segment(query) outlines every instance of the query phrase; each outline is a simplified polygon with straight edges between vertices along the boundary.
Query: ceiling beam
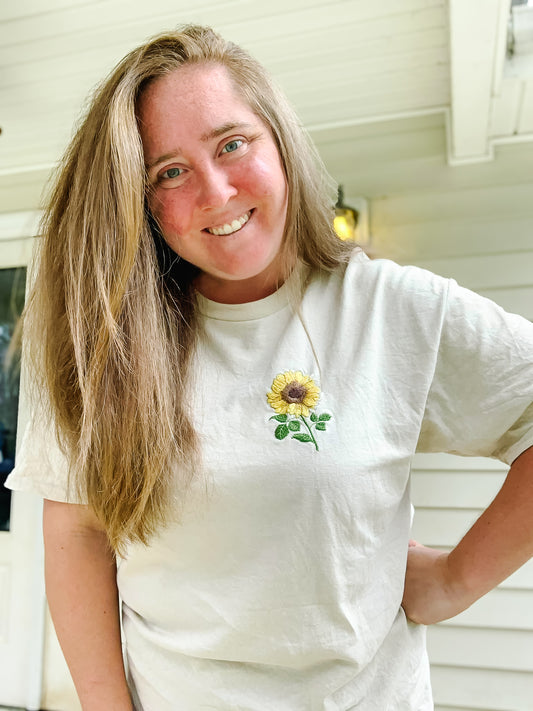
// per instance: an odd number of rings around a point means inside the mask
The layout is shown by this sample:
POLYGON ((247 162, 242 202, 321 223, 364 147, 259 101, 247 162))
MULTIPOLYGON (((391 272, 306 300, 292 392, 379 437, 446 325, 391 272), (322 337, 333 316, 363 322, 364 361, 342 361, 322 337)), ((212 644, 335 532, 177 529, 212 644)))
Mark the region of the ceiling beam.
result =
POLYGON ((498 85, 505 54, 501 51, 504 46, 511 0, 449 0, 451 82, 451 109, 449 119, 448 146, 448 160, 451 165, 483 161, 492 159, 492 147, 489 140, 491 105, 494 87, 498 85))

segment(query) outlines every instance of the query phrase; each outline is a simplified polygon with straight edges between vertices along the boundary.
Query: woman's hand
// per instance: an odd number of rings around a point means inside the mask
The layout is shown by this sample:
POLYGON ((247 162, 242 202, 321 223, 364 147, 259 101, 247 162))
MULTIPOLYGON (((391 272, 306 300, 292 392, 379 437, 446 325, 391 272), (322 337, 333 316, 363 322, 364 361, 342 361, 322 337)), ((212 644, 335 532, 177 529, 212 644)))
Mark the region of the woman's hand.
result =
POLYGON ((472 526, 459 543, 450 553, 444 553, 411 541, 409 546, 404 595, 402 604, 408 617, 416 623, 431 624, 457 615, 499 584, 533 556, 533 447, 530 447, 514 461, 498 494, 490 505, 472 526))
POLYGON ((453 579, 448 564, 449 554, 423 545, 415 541, 409 541, 409 547, 404 592, 402 605, 406 614, 413 622, 427 625, 432 624, 457 615, 469 606, 474 601, 468 599, 466 594, 453 579))

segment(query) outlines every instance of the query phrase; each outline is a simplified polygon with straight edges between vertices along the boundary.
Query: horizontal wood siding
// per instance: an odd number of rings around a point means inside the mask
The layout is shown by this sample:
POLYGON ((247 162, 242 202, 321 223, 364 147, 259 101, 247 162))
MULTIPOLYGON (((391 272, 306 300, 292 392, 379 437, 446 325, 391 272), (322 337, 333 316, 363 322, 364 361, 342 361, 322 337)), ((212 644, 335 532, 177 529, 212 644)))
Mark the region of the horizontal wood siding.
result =
POLYGON ((126 53, 153 35, 190 22, 208 24, 251 51, 267 67, 288 95, 307 127, 373 119, 377 116, 418 111, 449 104, 448 12, 446 0, 382 0, 373 3, 366 0, 272 0, 267 3, 256 0, 202 0, 192 3, 186 0, 159 0, 153 4, 138 0, 115 0, 103 3, 99 0, 25 0, 0 3, 0 102, 4 134, 0 146, 0 169, 14 173, 41 165, 51 167, 60 156, 88 94, 126 53), (35 106, 40 108, 36 121, 35 106))
MULTIPOLYGON (((487 711, 530 711, 533 707, 533 560, 499 586, 456 618, 428 628, 428 649, 431 662, 436 711, 467 711, 472 708, 487 711)), ((492 499, 505 477, 506 468, 491 460, 475 459, 470 460, 450 455, 425 455, 415 458, 412 483, 413 498, 416 509, 413 536, 423 542, 444 550, 453 546, 492 499)))

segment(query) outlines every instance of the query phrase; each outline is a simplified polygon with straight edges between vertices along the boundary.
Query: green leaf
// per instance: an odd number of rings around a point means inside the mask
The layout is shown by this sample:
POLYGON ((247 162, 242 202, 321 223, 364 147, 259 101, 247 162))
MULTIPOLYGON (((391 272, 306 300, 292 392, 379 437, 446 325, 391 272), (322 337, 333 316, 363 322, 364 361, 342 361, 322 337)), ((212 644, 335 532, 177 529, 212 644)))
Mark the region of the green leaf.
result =
POLYGON ((311 413, 310 418, 312 422, 316 422, 318 418, 316 414, 315 413, 311 413))
POLYGON ((288 423, 288 427, 290 431, 299 431, 300 429, 300 422, 296 420, 293 420, 288 423))
POLYGON ((326 430, 326 422, 318 422, 315 427, 316 427, 316 431, 317 430, 323 431, 326 430))
POLYGON ((331 415, 327 413, 322 413, 318 418, 318 419, 320 422, 329 421, 332 417, 331 415))
POLYGON ((313 441, 310 435, 301 433, 303 434, 296 434, 291 437, 294 439, 296 439, 301 442, 311 442, 313 441))
POLYGON ((281 440, 287 437, 289 433, 289 429, 286 424, 282 424, 277 427, 275 431, 275 435, 276 439, 281 440))
POLYGON ((278 414, 280 415, 273 416, 268 419, 271 420, 275 420, 279 422, 286 422, 288 418, 288 415, 286 414, 278 414))

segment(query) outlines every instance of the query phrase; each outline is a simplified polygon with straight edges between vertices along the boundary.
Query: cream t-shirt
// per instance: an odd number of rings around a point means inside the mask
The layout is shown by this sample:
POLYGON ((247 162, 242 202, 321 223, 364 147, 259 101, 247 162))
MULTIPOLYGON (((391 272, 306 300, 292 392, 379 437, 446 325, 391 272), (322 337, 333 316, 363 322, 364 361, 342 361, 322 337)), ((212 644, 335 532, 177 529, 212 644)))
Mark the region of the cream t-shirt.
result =
MULTIPOLYGON (((480 297, 426 271, 381 260, 371 261, 357 251, 347 267, 311 277, 298 310, 289 305, 289 284, 261 301, 237 305, 218 304, 199 297, 203 328, 195 360, 193 408, 210 485, 207 496, 198 482, 183 522, 166 528, 148 547, 133 545, 118 566, 118 583, 123 605, 123 624, 132 692, 139 711, 383 711, 429 711, 433 708, 423 628, 407 621, 401 607, 411 513, 409 490, 410 462, 416 450, 496 457, 509 464, 533 442, 533 325, 480 297), (282 388, 292 383, 308 389, 308 412, 288 411, 282 388)), ((7 485, 66 501, 65 467, 50 435, 29 432, 7 485)))

